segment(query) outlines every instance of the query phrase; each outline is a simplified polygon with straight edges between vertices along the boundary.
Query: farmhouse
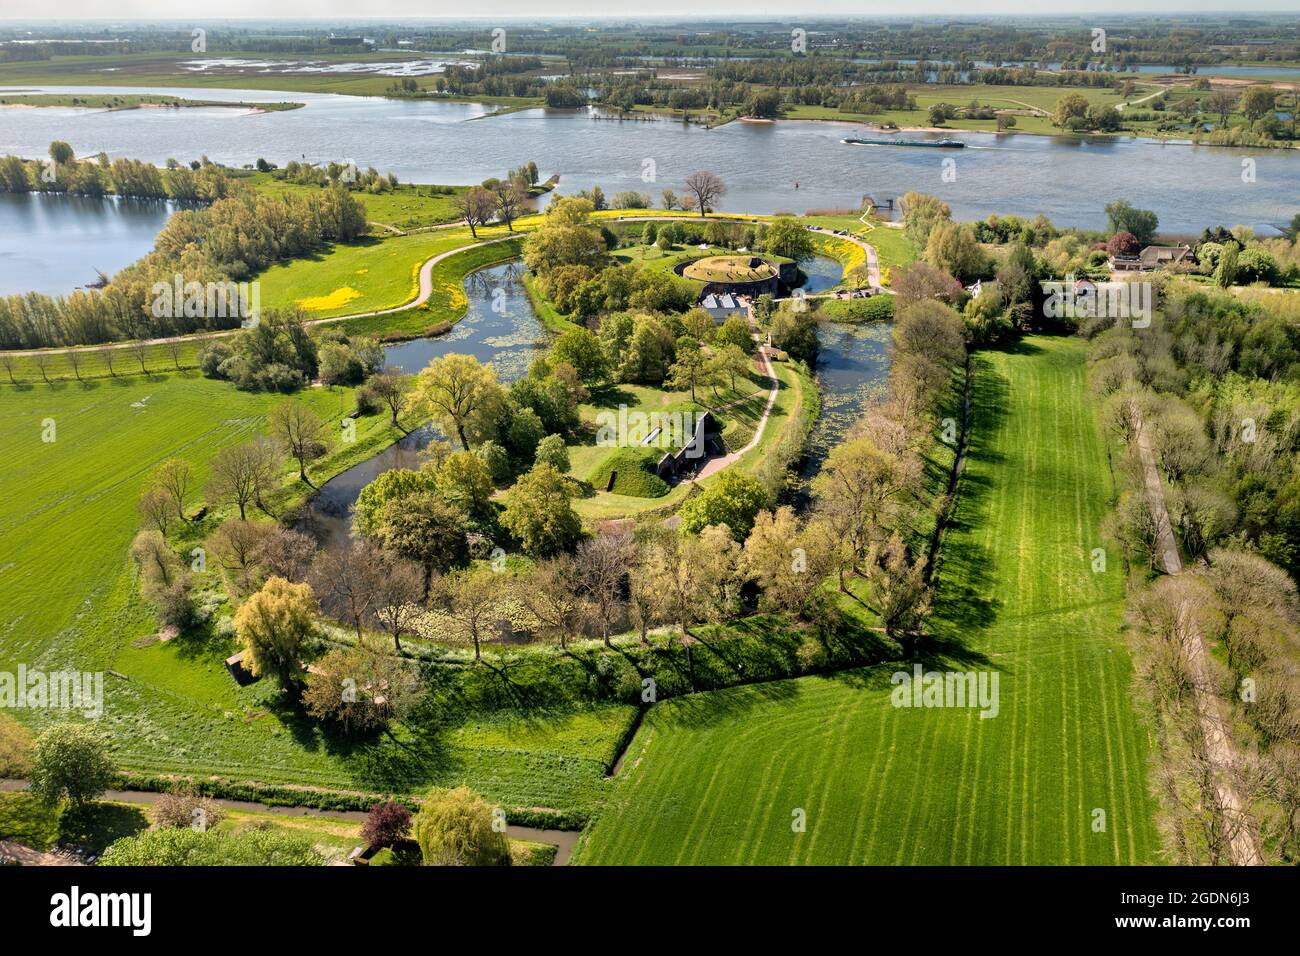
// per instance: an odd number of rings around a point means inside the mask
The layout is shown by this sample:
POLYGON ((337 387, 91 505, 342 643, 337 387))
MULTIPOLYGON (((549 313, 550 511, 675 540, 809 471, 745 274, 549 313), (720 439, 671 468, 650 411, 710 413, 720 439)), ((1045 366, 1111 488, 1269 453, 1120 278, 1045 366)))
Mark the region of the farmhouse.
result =
POLYGON ((1144 248, 1135 256, 1112 256, 1109 261, 1111 270, 1117 272, 1128 272, 1151 271, 1168 267, 1183 262, 1191 252, 1191 247, 1186 245, 1168 246, 1158 246, 1152 245, 1144 248))

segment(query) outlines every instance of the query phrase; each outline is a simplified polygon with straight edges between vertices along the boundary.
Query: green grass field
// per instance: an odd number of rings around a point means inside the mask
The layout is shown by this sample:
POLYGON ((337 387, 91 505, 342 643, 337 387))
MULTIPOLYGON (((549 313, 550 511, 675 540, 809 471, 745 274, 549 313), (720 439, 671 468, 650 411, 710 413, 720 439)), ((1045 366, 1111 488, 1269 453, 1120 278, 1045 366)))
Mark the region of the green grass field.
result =
MULTIPOLYGON (((147 640, 158 628, 151 609, 141 602, 127 548, 140 523, 134 506, 149 470, 165 459, 179 456, 195 463, 200 483, 216 450, 264 430, 265 414, 282 396, 247 393, 191 373, 0 389, 0 441, 12 457, 0 476, 0 668, 104 670, 105 711, 97 726, 110 738, 115 760, 123 770, 212 774, 277 783, 384 791, 419 790, 431 785, 467 783, 507 807, 547 807, 582 815, 592 813, 609 787, 604 774, 634 714, 634 708, 610 707, 459 725, 443 735, 415 740, 348 743, 323 733, 318 725, 281 707, 269 680, 240 688, 227 675, 222 661, 236 649, 233 641, 203 627, 165 644, 147 640), (54 442, 41 441, 49 418, 54 421, 54 442)), ((356 446, 341 446, 310 472, 317 484, 398 437, 382 415, 360 421, 356 446)), ((298 394, 328 421, 353 406, 351 389, 310 389, 298 394)), ((48 712, 16 711, 17 719, 35 725, 53 718, 48 712)))
POLYGON ((1147 729, 1131 707, 1129 659, 1120 633, 1125 571, 1116 553, 1103 575, 1090 571, 1090 549, 1104 545, 1099 528, 1113 488, 1106 453, 1084 391, 1084 342, 1034 336, 1012 351, 980 353, 972 445, 955 524, 945 542, 933 639, 923 655, 928 669, 997 670, 1000 681, 1000 713, 990 720, 966 709, 897 709, 891 706, 889 676, 896 666, 733 689, 672 700, 653 708, 631 746, 610 805, 584 835, 576 857, 583 863, 1125 864, 1158 862, 1153 804, 1147 790, 1147 729), (792 832, 792 820, 799 809, 806 815, 806 832, 792 832), (1094 832, 1095 810, 1105 811, 1104 830, 1094 832))

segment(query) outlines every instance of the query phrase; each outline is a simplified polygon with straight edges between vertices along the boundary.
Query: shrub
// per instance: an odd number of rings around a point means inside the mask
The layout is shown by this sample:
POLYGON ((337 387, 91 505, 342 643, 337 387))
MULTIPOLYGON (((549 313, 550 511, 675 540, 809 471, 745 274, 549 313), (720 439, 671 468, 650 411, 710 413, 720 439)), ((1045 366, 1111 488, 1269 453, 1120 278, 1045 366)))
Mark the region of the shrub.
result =
POLYGON ((30 772, 34 747, 34 741, 29 731, 8 714, 0 712, 0 778, 24 778, 30 772))
POLYGON ((168 828, 149 831, 116 841, 107 848, 99 861, 100 866, 320 866, 326 863, 306 838, 270 829, 252 829, 240 831, 198 831, 186 828, 168 828))
POLYGON ((555 434, 544 437, 537 445, 535 455, 535 463, 546 463, 552 465, 558 471, 562 473, 568 472, 571 466, 567 446, 562 436, 555 434))
POLYGON ((425 865, 494 866, 511 864, 511 854, 504 828, 497 829, 493 808, 480 796, 469 788, 462 787, 452 790, 434 789, 425 800, 414 820, 414 831, 425 865))
POLYGON ((204 376, 210 378, 223 378, 221 367, 233 354, 230 346, 222 342, 214 342, 200 349, 197 358, 198 367, 204 376))
POLYGON ((149 815, 151 823, 158 828, 191 828, 204 831, 215 825, 224 815, 220 807, 211 799, 193 792, 177 790, 161 794, 159 800, 151 807, 149 815))
POLYGON ((109 786, 114 772, 102 737, 86 724, 63 722, 51 726, 41 734, 36 743, 31 776, 31 791, 50 806, 66 798, 75 806, 82 806, 100 795, 109 786))
POLYGON ((398 842, 407 838, 410 832, 412 821, 412 815, 406 807, 393 801, 385 802, 371 807, 361 831, 362 838, 371 846, 391 847, 398 842))

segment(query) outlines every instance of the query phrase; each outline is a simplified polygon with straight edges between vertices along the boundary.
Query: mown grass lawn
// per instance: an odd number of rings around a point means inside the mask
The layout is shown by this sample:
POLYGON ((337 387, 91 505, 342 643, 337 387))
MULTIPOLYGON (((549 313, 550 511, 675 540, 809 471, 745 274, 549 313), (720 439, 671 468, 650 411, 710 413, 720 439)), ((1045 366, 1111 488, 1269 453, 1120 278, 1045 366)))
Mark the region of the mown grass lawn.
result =
POLYGON ((896 666, 733 689, 674 700, 654 706, 634 741, 609 806, 586 833, 575 858, 585 863, 1125 864, 1158 862, 1157 841, 1147 783, 1147 729, 1132 708, 1129 659, 1120 631, 1124 592, 1122 561, 1114 553, 1105 574, 1090 571, 1090 550, 1104 545, 1100 528, 1112 490, 1106 454, 1084 390, 1084 342, 1034 336, 1012 351, 980 353, 971 457, 963 481, 957 521, 944 544, 934 638, 920 655, 928 668, 999 672, 999 715, 983 720, 975 710, 893 708, 888 677, 896 666), (806 814, 806 831, 791 830, 796 810, 806 814))

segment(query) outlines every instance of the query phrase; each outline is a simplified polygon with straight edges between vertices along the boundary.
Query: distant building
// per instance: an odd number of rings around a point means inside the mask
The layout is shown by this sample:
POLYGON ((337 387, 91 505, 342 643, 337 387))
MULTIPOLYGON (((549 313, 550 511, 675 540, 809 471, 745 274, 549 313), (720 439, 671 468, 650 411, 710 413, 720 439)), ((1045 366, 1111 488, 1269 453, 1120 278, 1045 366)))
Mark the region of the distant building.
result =
POLYGON ((1111 270, 1115 272, 1137 272, 1164 269, 1182 262, 1191 254, 1191 247, 1186 245, 1168 246, 1158 246, 1152 245, 1144 248, 1135 256, 1112 256, 1109 261, 1111 270))

